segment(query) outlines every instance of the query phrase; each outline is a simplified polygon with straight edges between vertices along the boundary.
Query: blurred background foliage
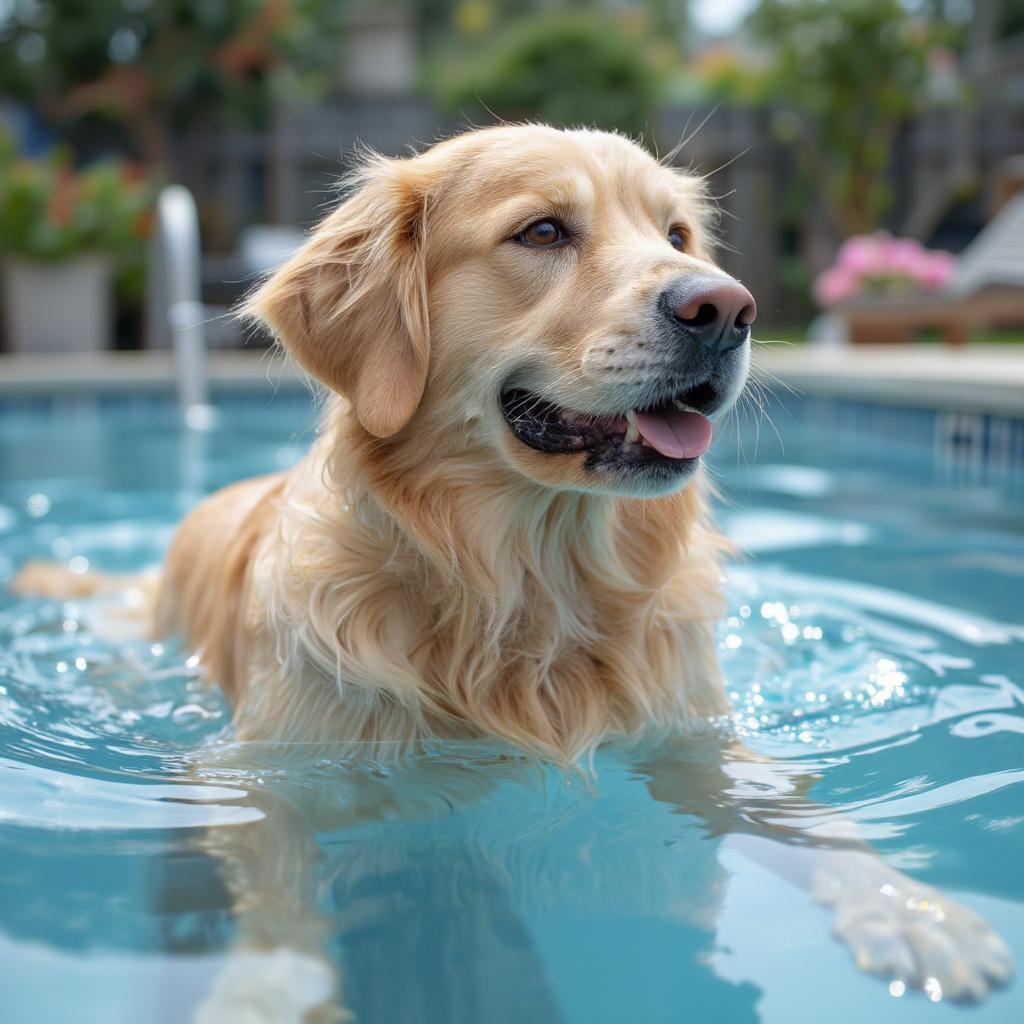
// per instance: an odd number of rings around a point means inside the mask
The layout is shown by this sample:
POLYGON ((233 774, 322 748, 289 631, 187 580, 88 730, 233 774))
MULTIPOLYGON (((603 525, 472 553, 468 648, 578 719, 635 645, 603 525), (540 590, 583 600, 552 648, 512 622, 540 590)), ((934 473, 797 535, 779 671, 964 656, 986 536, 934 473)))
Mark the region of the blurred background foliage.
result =
POLYGON ((345 155, 360 140, 395 154, 470 123, 527 119, 619 129, 664 152, 696 132, 678 159, 709 175, 724 210, 725 263, 761 288, 775 289, 763 307, 765 320, 796 321, 810 314, 810 283, 846 236, 884 228, 944 247, 961 248, 991 215, 998 163, 1024 141, 1024 2, 1008 0, 483 0, 0 0, 0 118, 13 125, 20 150, 40 154, 57 144, 69 147, 75 167, 109 156, 137 161, 150 181, 183 180, 199 198, 208 244, 225 252, 248 222, 311 222, 345 155))
POLYGON ((291 89, 314 95, 326 88, 326 72, 338 55, 332 41, 339 31, 339 4, 330 0, 9 0, 0 3, 0 90, 30 105, 45 121, 59 131, 82 134, 82 128, 104 124, 121 128, 134 156, 152 167, 166 167, 171 135, 204 116, 217 115, 258 125, 265 121, 274 90, 291 89))
MULTIPOLYGON (((623 131, 637 138, 650 135, 662 78, 670 68, 671 53, 660 52, 645 19, 616 20, 603 13, 558 12, 533 15, 513 23, 463 60, 437 59, 428 81, 445 110, 479 124, 496 116, 506 121, 539 120, 562 126, 585 125, 623 131)), ((473 8, 465 4, 460 10, 463 22, 473 8)))
POLYGON ((139 174, 136 166, 114 159, 95 162, 79 172, 72 167, 73 153, 66 147, 57 147, 43 159, 27 160, 16 156, 9 136, 0 131, 0 252, 41 261, 57 261, 85 252, 101 252, 111 257, 118 270, 127 270, 139 262, 143 243, 150 229, 152 188, 139 174))
POLYGON ((773 106, 772 133, 784 144, 791 147, 806 181, 821 183, 823 207, 842 237, 876 228, 893 197, 884 173, 896 138, 907 118, 926 104, 927 55, 939 41, 938 23, 910 18, 899 0, 763 0, 752 13, 748 27, 764 52, 763 62, 746 66, 739 77, 711 79, 706 85, 733 100, 773 106))

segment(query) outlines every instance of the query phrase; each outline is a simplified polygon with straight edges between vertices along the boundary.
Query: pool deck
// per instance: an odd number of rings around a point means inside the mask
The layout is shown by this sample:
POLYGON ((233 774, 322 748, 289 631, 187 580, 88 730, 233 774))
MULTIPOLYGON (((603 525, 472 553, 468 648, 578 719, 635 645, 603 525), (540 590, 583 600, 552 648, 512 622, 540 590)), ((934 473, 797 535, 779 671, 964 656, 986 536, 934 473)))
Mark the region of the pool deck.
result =
MULTIPOLYGON (((85 391, 105 394, 170 393, 175 389, 174 355, 169 351, 150 351, 44 355, 0 355, 0 396, 15 395, 19 396, 69 394, 85 391)), ((304 379, 296 366, 273 349, 212 351, 207 356, 207 374, 211 386, 218 390, 234 389, 250 391, 261 386, 302 385, 304 379)))
MULTIPOLYGON (((1024 419, 1024 346, 979 345, 954 350, 937 346, 870 346, 835 348, 804 345, 757 345, 753 360, 766 373, 768 385, 774 390, 786 387, 810 396, 830 396, 885 405, 910 406, 1001 415, 1024 419)), ((0 355, 0 396, 70 395, 79 392, 111 394, 170 393, 174 387, 174 361, 169 351, 46 356, 0 355)), ((304 386, 302 375, 292 363, 267 350, 210 352, 207 365, 211 386, 218 391, 304 386)))
MULTIPOLYGON (((939 346, 899 345, 841 347, 772 345, 756 347, 754 362, 795 392, 815 396, 829 396, 884 405, 921 407, 950 411, 996 414, 1024 419, 1024 346, 1004 345, 980 345, 954 349, 939 346)), ((780 385, 767 381, 776 391, 780 385)))

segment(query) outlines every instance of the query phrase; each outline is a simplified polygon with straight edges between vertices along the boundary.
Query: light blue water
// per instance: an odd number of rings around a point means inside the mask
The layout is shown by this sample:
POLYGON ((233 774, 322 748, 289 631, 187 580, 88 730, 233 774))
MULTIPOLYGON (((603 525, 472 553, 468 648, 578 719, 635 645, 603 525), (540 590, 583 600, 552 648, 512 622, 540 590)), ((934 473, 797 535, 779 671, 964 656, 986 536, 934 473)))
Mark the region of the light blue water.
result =
MULTIPOLYGON (((750 556, 729 569, 730 615, 720 630, 722 660, 738 709, 735 726, 750 745, 819 774, 812 796, 857 820, 890 861, 984 914, 1024 962, 1024 521, 1019 486, 955 484, 923 454, 809 429, 779 411, 785 455, 771 429, 763 431, 755 459, 752 433, 718 442, 714 462, 725 499, 720 517, 750 556)), ((432 813, 319 837, 316 900, 328 923, 326 946, 343 970, 347 1004, 364 1024, 620 1024, 976 1021, 981 1024, 1024 1020, 1021 982, 972 1009, 932 1003, 917 993, 894 998, 884 983, 860 974, 828 932, 829 916, 799 891, 729 848, 728 823, 742 820, 743 798, 722 792, 727 834, 652 798, 641 775, 620 755, 602 754, 594 788, 544 772, 496 775, 485 752, 465 746, 424 755, 489 783, 484 798, 462 807, 438 799, 432 813)), ((103 640, 91 630, 88 604, 21 601, 0 595, 0 1019, 21 1024, 186 1021, 216 976, 235 926, 217 862, 200 845, 207 828, 249 828, 271 791, 343 792, 352 774, 372 773, 383 791, 408 784, 379 766, 319 762, 285 771, 268 750, 259 768, 198 775, 189 767, 196 749, 225 741, 226 708, 173 645, 103 640)), ((305 398, 280 394, 272 401, 227 401, 213 431, 190 432, 164 403, 71 402, 56 410, 0 408, 0 583, 27 557, 74 559, 113 571, 158 561, 174 523, 201 495, 231 480, 293 463, 307 442, 313 415, 305 398)))

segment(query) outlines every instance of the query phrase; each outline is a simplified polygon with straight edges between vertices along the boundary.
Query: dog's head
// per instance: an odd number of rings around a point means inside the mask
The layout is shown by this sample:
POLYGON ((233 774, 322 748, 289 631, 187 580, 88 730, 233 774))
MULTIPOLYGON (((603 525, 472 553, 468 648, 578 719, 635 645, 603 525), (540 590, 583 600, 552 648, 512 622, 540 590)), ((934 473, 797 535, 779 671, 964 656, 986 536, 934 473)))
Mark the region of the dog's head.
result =
POLYGON ((746 380, 754 302, 745 288, 714 265, 708 252, 707 207, 699 180, 666 167, 623 137, 594 131, 560 131, 538 125, 471 131, 406 160, 373 159, 359 173, 356 191, 318 227, 307 243, 253 298, 250 309, 269 323, 304 368, 346 397, 366 433, 396 446, 412 441, 419 458, 453 458, 470 449, 545 487, 634 496, 665 494, 689 480, 711 439, 713 421, 735 401, 746 380))

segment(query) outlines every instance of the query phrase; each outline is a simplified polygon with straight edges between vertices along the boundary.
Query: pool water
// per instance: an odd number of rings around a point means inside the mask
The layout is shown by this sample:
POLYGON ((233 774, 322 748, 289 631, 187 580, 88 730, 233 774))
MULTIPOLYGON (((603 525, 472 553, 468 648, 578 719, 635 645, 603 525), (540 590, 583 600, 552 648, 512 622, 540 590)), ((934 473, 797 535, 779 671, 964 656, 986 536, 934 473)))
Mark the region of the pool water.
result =
MULTIPOLYGON (((962 481, 922 450, 810 425, 792 400, 773 409, 774 427, 744 421, 714 447, 721 520, 746 554, 729 565, 729 616, 720 629, 721 657, 737 710, 733 726, 751 746, 818 775, 811 794, 819 803, 856 820, 890 862, 982 913, 1024 963, 1024 511, 1019 478, 962 481)), ((829 937, 829 915, 799 890, 749 860, 700 819, 652 799, 643 776, 622 753, 600 754, 593 783, 538 768, 490 778, 482 799, 317 837, 316 902, 326 922, 325 947, 342 971, 346 1004, 363 1024, 625 1024, 937 1021, 965 1017, 982 1024, 1024 1020, 1021 981, 969 1009, 894 988, 856 971, 845 948, 829 937)), ((0 606, 0 1019, 22 1024, 186 1021, 217 978, 236 927, 221 871, 200 840, 210 829, 244 829, 259 819, 267 791, 344 790, 355 774, 371 773, 382 790, 410 784, 384 764, 254 754, 251 769, 196 770, 195 754, 231 740, 226 707, 201 681, 189 652, 140 638, 105 639, 92 626, 90 603, 16 600, 4 593, 0 606)), ((158 561, 177 519, 205 493, 232 480, 294 463, 310 438, 315 415, 307 396, 284 391, 272 397, 225 398, 210 429, 189 429, 163 400, 78 400, 0 405, 0 584, 28 557, 64 559, 76 569, 132 570, 158 561)), ((488 779, 494 751, 451 744, 420 755, 488 779)))

